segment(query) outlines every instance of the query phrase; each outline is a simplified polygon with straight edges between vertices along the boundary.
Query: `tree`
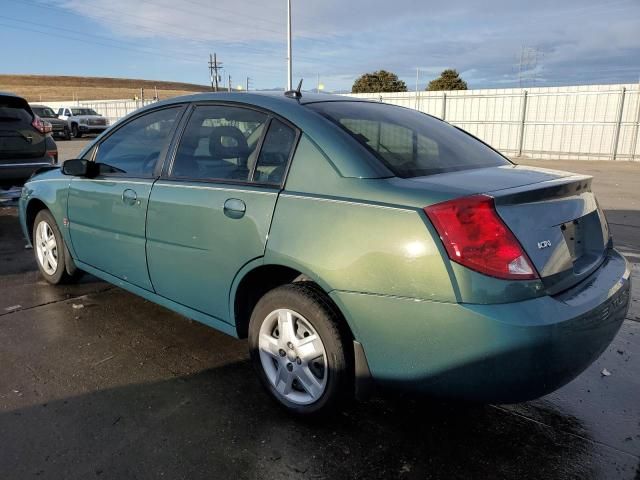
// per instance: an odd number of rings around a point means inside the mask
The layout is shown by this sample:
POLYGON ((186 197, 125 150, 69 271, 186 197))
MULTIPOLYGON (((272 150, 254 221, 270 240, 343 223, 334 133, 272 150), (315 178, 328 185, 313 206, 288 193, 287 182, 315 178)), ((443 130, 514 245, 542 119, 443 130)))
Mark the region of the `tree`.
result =
POLYGON ((454 90, 467 90, 467 83, 460 77, 458 72, 454 69, 446 69, 441 73, 440 77, 429 82, 426 90, 431 91, 454 90))
POLYGON ((407 88, 405 82, 399 79, 397 75, 391 72, 384 70, 380 70, 372 73, 366 73, 359 77, 354 83, 352 89, 352 93, 371 93, 394 92, 406 92, 407 88))

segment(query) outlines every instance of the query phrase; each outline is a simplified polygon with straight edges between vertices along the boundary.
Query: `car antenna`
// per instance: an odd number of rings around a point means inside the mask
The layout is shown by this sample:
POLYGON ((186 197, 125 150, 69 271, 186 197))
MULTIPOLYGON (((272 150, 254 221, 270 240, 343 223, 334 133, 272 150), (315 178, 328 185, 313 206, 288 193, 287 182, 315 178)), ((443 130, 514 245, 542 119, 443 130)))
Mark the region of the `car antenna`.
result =
POLYGON ((292 98, 298 99, 302 97, 301 89, 303 83, 303 79, 301 78, 299 83, 296 89, 294 90, 289 90, 285 92, 285 96, 292 98))

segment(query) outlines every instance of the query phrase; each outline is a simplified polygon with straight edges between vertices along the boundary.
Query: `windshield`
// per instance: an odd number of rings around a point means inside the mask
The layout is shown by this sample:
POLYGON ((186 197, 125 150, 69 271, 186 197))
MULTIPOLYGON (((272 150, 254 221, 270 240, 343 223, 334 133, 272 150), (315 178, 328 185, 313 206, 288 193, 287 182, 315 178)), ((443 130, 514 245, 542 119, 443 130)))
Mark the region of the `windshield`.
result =
POLYGON ((409 109, 381 103, 343 101, 345 102, 323 102, 307 104, 308 107, 324 116, 341 127, 366 148, 398 177, 409 178, 453 171, 504 165, 510 165, 509 161, 480 141, 453 126, 425 114, 409 109))
POLYGON ((51 108, 45 107, 32 107, 33 112, 37 115, 42 118, 51 118, 55 117, 55 113, 54 112, 51 108))
POLYGON ((93 110, 94 109, 86 108, 71 108, 72 114, 75 115, 98 115, 98 113, 93 110))

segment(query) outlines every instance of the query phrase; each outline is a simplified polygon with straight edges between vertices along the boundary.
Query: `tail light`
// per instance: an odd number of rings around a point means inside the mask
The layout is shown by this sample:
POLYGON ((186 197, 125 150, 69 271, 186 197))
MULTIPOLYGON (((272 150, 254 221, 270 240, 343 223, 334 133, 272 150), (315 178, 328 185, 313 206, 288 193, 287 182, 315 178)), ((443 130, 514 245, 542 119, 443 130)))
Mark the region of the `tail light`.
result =
POLYGON ((53 149, 55 150, 48 150, 46 151, 46 155, 50 157, 53 163, 57 163, 58 161, 58 153, 57 149, 53 149))
POLYGON ((493 198, 485 195, 477 195, 444 202, 423 208, 425 212, 437 231, 451 260, 471 269, 496 278, 514 280, 527 280, 539 278, 537 273, 526 253, 514 235, 497 214, 493 198))
POLYGON ((34 114, 34 118, 32 122, 32 126, 42 134, 52 133, 52 127, 51 123, 43 121, 39 116, 35 115, 34 114))

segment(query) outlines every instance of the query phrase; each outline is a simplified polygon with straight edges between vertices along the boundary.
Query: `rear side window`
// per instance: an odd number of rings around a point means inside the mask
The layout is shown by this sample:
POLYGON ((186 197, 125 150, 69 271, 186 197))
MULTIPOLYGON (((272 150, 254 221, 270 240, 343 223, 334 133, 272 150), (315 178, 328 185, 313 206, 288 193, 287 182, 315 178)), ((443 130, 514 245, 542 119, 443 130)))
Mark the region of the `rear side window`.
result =
POLYGON ((398 177, 409 178, 453 171, 504 165, 510 164, 504 157, 473 137, 442 121, 416 111, 383 103, 353 102, 326 102, 307 104, 308 107, 324 116, 341 127, 368 150, 398 177))
POLYGON ((255 182, 278 185, 282 183, 290 155, 295 145, 296 133, 293 129, 275 118, 270 124, 268 131, 260 151, 253 178, 255 182))
POLYGON ((268 116, 264 113, 240 107, 218 105, 216 106, 198 106, 189 120, 176 153, 171 175, 177 177, 196 179, 215 179, 242 182, 249 181, 252 170, 256 162, 259 144, 267 124, 268 116))

